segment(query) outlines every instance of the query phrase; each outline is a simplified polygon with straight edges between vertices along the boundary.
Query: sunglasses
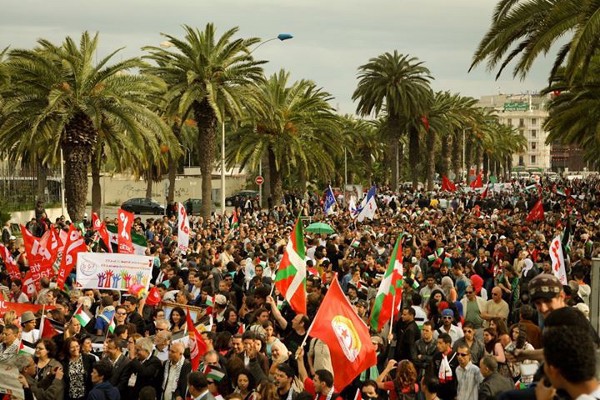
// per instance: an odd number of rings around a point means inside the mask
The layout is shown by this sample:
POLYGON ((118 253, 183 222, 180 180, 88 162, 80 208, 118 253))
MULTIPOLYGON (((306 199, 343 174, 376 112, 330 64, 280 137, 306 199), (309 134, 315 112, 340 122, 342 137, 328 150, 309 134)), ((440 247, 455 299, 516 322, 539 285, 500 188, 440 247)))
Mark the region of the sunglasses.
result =
POLYGON ((456 354, 461 357, 465 357, 469 355, 469 353, 461 353, 457 352, 456 354))
POLYGON ((471 291, 467 291, 464 293, 468 294, 472 294, 475 292, 471 291))
POLYGON ((454 318, 450 316, 443 316, 442 319, 447 319, 451 320, 454 318))

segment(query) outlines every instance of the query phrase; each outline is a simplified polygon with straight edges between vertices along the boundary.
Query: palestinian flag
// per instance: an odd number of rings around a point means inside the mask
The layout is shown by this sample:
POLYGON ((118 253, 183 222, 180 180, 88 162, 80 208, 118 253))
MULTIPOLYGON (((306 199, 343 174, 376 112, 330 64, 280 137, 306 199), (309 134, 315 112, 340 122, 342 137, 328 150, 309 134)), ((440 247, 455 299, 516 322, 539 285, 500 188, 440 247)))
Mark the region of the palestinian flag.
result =
MULTIPOLYGON (((131 232, 131 236, 134 249, 134 254, 141 255, 145 255, 147 247, 147 241, 145 236, 137 234, 138 233, 131 232)), ((118 249, 118 227, 114 225, 106 225, 106 229, 108 230, 111 246, 116 246, 112 249, 118 249)))
POLYGON ((91 321, 92 317, 92 316, 88 311, 84 310, 83 305, 80 305, 72 317, 79 321, 82 328, 86 327, 89 322, 91 321))
POLYGON ((114 315, 108 327, 108 332, 113 333, 116 327, 116 325, 114 319, 114 315))
POLYGON ((383 279, 379 287, 371 314, 370 325, 373 330, 380 332, 383 326, 393 318, 397 313, 402 300, 403 268, 402 263, 403 255, 403 251, 401 243, 402 235, 400 235, 397 240, 386 271, 383 279))
POLYGON ((302 224, 299 217, 292 231, 282 259, 277 270, 275 278, 275 286, 288 302, 293 310, 297 313, 306 315, 307 311, 306 298, 306 275, 305 248, 302 224))
POLYGON ((215 382, 219 382, 225 377, 225 373, 222 371, 217 367, 213 365, 206 365, 204 368, 203 372, 207 379, 211 379, 215 381, 215 382))
POLYGON ((35 353, 35 346, 34 344, 24 340, 21 340, 21 341, 19 345, 19 349, 18 354, 28 354, 33 356, 35 353))
POLYGON ((230 221, 230 229, 233 230, 239 227, 239 220, 238 215, 236 210, 233 210, 232 215, 230 221))

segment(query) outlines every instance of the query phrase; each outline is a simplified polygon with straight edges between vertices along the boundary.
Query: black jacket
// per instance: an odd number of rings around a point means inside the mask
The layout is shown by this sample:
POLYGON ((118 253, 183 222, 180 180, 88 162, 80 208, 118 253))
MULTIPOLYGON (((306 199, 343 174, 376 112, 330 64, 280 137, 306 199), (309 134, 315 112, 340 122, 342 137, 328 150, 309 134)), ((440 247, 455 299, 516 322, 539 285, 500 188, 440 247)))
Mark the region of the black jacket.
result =
MULTIPOLYGON (((179 376, 177 379, 177 385, 175 389, 172 394, 172 399, 179 397, 185 398, 187 387, 187 377, 191 372, 191 365, 190 361, 184 360, 179 376)), ((162 387, 165 378, 170 372, 170 361, 167 360, 165 363, 163 373, 161 379, 161 393, 165 392, 164 391, 164 387, 162 387)))
POLYGON ((113 372, 112 376, 110 380, 111 385, 118 389, 120 393, 124 399, 127 394, 127 386, 131 373, 129 366, 130 361, 128 357, 122 354, 117 361, 113 366, 113 372))
MULTIPOLYGON (((81 354, 82 358, 83 366, 85 372, 84 381, 85 390, 86 396, 93 386, 91 380, 91 373, 94 362, 95 364, 95 359, 92 355, 86 354, 81 354)), ((72 400, 69 396, 70 381, 69 374, 69 359, 63 361, 63 368, 64 374, 63 378, 64 382, 64 400, 72 400)))
POLYGON ((134 387, 128 387, 128 399, 137 399, 142 388, 148 386, 155 388, 158 399, 160 396, 162 369, 161 361, 156 356, 152 356, 143 362, 142 362, 137 359, 131 360, 129 364, 130 372, 136 374, 136 381, 134 387))
POLYGON ((412 362, 415 360, 417 355, 415 343, 420 339, 420 331, 415 321, 407 323, 400 321, 397 326, 396 333, 396 337, 395 360, 402 360, 406 359, 412 362))

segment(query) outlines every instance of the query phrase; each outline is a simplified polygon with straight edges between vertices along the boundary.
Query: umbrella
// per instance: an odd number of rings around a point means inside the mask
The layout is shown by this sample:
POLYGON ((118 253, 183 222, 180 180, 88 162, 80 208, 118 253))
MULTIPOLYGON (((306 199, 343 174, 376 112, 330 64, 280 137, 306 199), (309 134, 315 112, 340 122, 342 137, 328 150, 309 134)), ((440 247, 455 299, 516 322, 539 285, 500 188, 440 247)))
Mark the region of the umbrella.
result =
POLYGON ((305 231, 318 234, 326 233, 327 234, 331 234, 335 233, 335 231, 331 226, 326 223, 320 222, 316 222, 311 224, 305 229, 305 231))

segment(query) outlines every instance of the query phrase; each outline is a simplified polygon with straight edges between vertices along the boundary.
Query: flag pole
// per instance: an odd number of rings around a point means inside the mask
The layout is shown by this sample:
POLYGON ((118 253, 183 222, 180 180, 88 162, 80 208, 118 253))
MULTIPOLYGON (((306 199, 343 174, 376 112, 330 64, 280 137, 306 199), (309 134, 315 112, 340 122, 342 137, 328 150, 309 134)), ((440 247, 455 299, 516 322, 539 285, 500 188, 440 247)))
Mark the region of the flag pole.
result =
POLYGON ((44 325, 45 315, 45 304, 43 304, 42 311, 42 317, 40 322, 40 326, 38 340, 39 341, 42 337, 44 325))

